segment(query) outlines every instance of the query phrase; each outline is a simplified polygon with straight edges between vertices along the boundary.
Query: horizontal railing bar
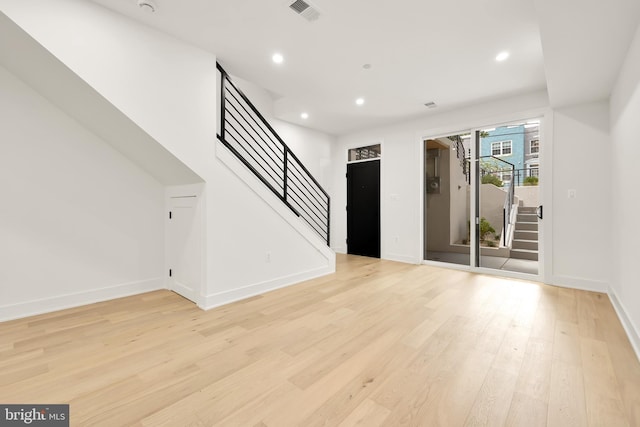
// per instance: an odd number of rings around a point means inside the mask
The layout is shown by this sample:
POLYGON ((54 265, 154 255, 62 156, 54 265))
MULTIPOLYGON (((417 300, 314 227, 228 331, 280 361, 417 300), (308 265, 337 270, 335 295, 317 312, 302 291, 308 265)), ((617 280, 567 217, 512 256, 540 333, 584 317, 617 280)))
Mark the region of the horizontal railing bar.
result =
POLYGON ((234 88, 245 101, 255 114, 262 120, 265 125, 274 135, 283 146, 289 153, 297 162, 304 170, 309 176, 318 186, 324 195, 328 197, 328 194, 311 174, 297 157, 290 149, 285 142, 281 139, 277 133, 271 126, 264 117, 255 107, 242 91, 233 83, 224 69, 217 63, 217 67, 226 78, 228 83, 234 88))
MULTIPOLYGON (((282 146, 288 149, 286 144, 279 136, 264 117, 251 102, 245 94, 235 85, 221 66, 217 63, 217 67, 226 78, 226 80, 238 93, 241 97, 247 104, 254 113, 260 118, 263 123, 273 134, 278 140, 282 146)), ((293 154, 290 149, 290 154, 293 154)))
MULTIPOLYGON (((235 136, 228 132, 228 135, 233 138, 240 147, 255 161, 257 165, 261 167, 268 176, 275 181, 278 182, 282 181, 281 177, 277 176, 275 177, 271 174, 259 160, 254 157, 252 153, 237 140, 235 136)), ((232 128, 237 132, 237 130, 228 122, 226 123, 229 123, 232 128)), ((248 141, 247 144, 249 144, 248 141)))
POLYGON ((312 195, 310 198, 308 190, 304 185, 304 184, 294 180, 289 179, 293 186, 294 185, 301 191, 305 192, 305 196, 310 203, 315 206, 326 209, 326 201, 324 200, 319 200, 315 198, 312 195))
POLYGON ((248 98, 231 80, 221 65, 216 63, 222 80, 220 131, 218 138, 234 155, 288 207, 326 241, 330 245, 330 200, 329 195, 248 98))
POLYGON ((303 215, 299 216, 304 219, 307 224, 312 227, 312 229, 318 233, 321 237, 325 237, 326 233, 325 228, 327 226, 319 224, 303 214, 303 215))
MULTIPOLYGON (((274 158, 267 153, 262 147, 261 149, 265 154, 270 161, 270 162, 265 159, 255 147, 255 141, 250 141, 245 137, 246 133, 243 134, 228 118, 228 115, 225 119, 225 123, 228 124, 231 129, 227 129, 227 132, 233 132, 245 142, 247 146, 251 148, 253 152, 254 152, 260 156, 262 160, 268 163, 273 164, 278 166, 279 172, 283 174, 283 170, 277 165, 281 159, 274 158)), ((240 128, 242 125, 239 123, 232 116, 232 118, 240 128)), ((237 142, 240 143, 240 141, 236 138, 237 142)))
POLYGON ((285 145, 286 148, 289 152, 289 154, 297 163, 304 171, 308 176, 317 186, 320 191, 327 197, 329 197, 329 195, 303 164, 291 150, 286 146, 285 145))
POLYGON ((279 160, 283 160, 284 156, 284 151, 280 150, 270 139, 265 140, 264 136, 261 136, 260 131, 256 130, 254 126, 248 121, 236 107, 232 101, 227 103, 233 108, 233 112, 231 109, 227 109, 227 113, 235 118, 239 122, 241 121, 235 117, 240 117, 244 123, 251 128, 252 132, 250 132, 243 126, 247 133, 254 135, 260 139, 264 144, 264 145, 270 149, 279 160))
MULTIPOLYGON (((284 169, 280 165, 283 161, 283 159, 279 158, 276 153, 272 150, 271 151, 276 157, 274 158, 260 143, 256 144, 267 157, 276 165, 280 172, 284 173, 284 169)), ((251 135, 251 134, 235 116, 229 114, 228 117, 230 117, 244 130, 247 135, 251 135)), ((243 137, 244 141, 252 147, 255 145, 253 144, 245 138, 243 137)), ((225 118, 226 123, 228 123, 232 126, 231 122, 225 118)), ((239 130, 234 127, 234 130, 240 134, 239 130)), ((254 151, 258 152, 257 151, 254 147, 254 151)))
MULTIPOLYGON (((319 211, 322 210, 322 207, 304 202, 304 200, 296 190, 302 191, 303 195, 304 193, 305 192, 296 185, 295 188, 292 185, 290 188, 290 193, 288 194, 294 194, 299 198, 302 203, 305 203, 306 207, 313 208, 319 211)), ((316 215, 318 218, 322 220, 318 215, 316 215)), ((311 201, 307 198, 307 200, 311 201)))
MULTIPOLYGON (((314 221, 319 225, 326 225, 326 222, 321 219, 318 215, 312 212, 308 213, 309 217, 313 219, 314 215, 318 220, 317 222, 314 218, 314 221)), ((304 203, 301 199, 289 197, 288 200, 289 200, 293 203, 294 201, 300 208, 304 209, 305 208, 304 203)), ((306 211, 309 212, 308 208, 306 211)))
POLYGON ((301 216, 299 212, 287 201, 274 189, 270 183, 265 180, 262 176, 234 147, 225 140, 219 137, 219 141, 223 143, 227 149, 229 149, 246 167, 250 169, 259 180, 264 184, 287 206, 298 216, 301 216))
MULTIPOLYGON (((314 189, 316 194, 322 199, 328 198, 328 195, 324 193, 323 189, 314 181, 311 182, 316 186, 311 187, 314 189)), ((303 173, 303 172, 296 168, 298 164, 292 163, 293 167, 292 170, 298 173, 302 176, 306 176, 308 177, 309 175, 303 173)))
MULTIPOLYGON (((246 110, 243 103, 239 100, 237 98, 228 88, 227 90, 233 98, 251 118, 255 124, 259 127, 260 131, 266 136, 269 142, 268 142, 261 137, 264 142, 270 145, 277 147, 279 152, 284 156, 284 148, 280 145, 279 141, 274 141, 261 125, 250 112, 246 110)), ((242 114, 237 109, 233 103, 228 103, 233 106, 240 115, 242 114)), ((256 129, 256 133, 260 134, 259 133, 256 129)), ((247 122, 249 121, 245 119, 247 122)))

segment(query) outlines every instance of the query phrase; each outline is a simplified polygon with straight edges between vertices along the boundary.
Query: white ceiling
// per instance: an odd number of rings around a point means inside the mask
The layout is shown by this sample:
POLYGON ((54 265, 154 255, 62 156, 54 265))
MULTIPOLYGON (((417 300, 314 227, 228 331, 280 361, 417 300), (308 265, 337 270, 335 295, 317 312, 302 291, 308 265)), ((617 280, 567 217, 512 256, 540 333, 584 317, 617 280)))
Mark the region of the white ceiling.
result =
POLYGON ((636 0, 335 0, 310 0, 322 13, 318 20, 310 23, 290 10, 288 0, 154 0, 158 10, 152 14, 141 12, 135 0, 91 0, 212 52, 229 72, 261 86, 273 94, 275 117, 334 134, 338 134, 439 112, 492 99, 549 88, 550 101, 556 106, 607 97, 637 25, 640 12, 640 1, 636 0), (285 62, 279 66, 271 62, 271 55, 276 51, 284 54, 285 62), (503 49, 512 53, 507 61, 498 64, 494 58, 503 49), (354 101, 359 95, 366 99, 366 104, 359 108, 354 101), (437 109, 427 109, 423 104, 430 101, 437 102, 437 109), (309 112, 309 120, 300 119, 301 111, 309 112), (605 55, 602 60, 592 57, 594 52, 605 55), (372 64, 371 70, 362 69, 365 63, 372 64))

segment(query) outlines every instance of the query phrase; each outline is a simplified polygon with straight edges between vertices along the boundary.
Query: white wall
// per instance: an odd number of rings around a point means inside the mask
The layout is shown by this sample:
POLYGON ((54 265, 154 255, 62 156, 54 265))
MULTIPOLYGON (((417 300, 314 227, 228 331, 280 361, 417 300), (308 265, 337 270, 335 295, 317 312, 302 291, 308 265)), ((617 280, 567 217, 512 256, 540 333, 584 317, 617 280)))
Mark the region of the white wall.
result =
POLYGON ((553 269, 554 283, 595 290, 606 291, 610 282, 611 266, 611 238, 610 219, 612 214, 610 193, 611 183, 610 157, 611 153, 611 142, 609 134, 609 111, 607 102, 600 102, 559 109, 554 111, 553 148, 553 214, 550 218, 553 222, 553 269), (575 190, 576 198, 568 198, 568 190, 575 190))
POLYGON ((333 154, 334 170, 333 248, 341 252, 345 252, 346 224, 346 186, 344 174, 346 167, 346 149, 383 141, 381 204, 382 216, 381 227, 382 258, 418 262, 422 259, 420 248, 422 206, 421 201, 420 141, 425 137, 449 134, 475 127, 489 126, 523 119, 544 116, 547 128, 544 143, 547 182, 541 183, 541 202, 545 204, 545 233, 549 234, 543 241, 546 265, 543 280, 559 285, 606 291, 610 278, 611 266, 609 228, 598 224, 606 224, 611 211, 608 202, 609 176, 607 103, 597 103, 560 110, 553 115, 549 111, 545 92, 526 95, 426 117, 424 119, 339 137, 333 154), (569 200, 566 196, 568 188, 577 190, 578 198, 569 200), (591 177, 598 170, 602 171, 603 178, 596 180, 591 177), (392 193, 399 196, 392 199, 392 193), (393 236, 398 236, 397 244, 393 236))
POLYGON ((381 176, 381 256, 386 259, 417 263, 422 261, 422 227, 420 223, 422 218, 421 173, 421 142, 427 137, 455 134, 475 126, 482 126, 539 116, 545 111, 547 101, 546 92, 538 92, 527 95, 503 100, 435 115, 429 115, 422 119, 351 134, 339 137, 332 153, 333 172, 332 231, 332 247, 339 252, 346 252, 346 176, 347 149, 356 147, 382 143, 381 176))
POLYGON ((100 139, 81 126, 5 69, 0 68, 0 180, 4 184, 0 215, 0 320, 82 304, 163 287, 164 191, 162 185, 100 139))
POLYGON ((213 153, 212 143, 215 139, 216 97, 216 56, 142 25, 90 2, 82 0, 33 0, 26 2, 19 0, 0 0, 2 11, 97 91, 203 178, 213 153))
POLYGON ((613 224, 611 235, 613 242, 613 279, 611 285, 614 303, 618 302, 619 313, 635 346, 636 352, 640 356, 640 285, 638 281, 638 243, 640 239, 640 227, 638 227, 638 212, 640 212, 640 200, 638 186, 638 159, 640 159, 640 145, 638 141, 640 133, 640 62, 640 27, 639 27, 628 53, 627 57, 611 97, 611 137, 612 141, 611 152, 612 158, 611 167, 613 176, 611 185, 612 201, 612 215, 608 223, 613 224))
POLYGON ((216 297, 231 290, 234 299, 249 295, 257 289, 267 290, 265 283, 275 286, 294 283, 294 278, 301 279, 310 271, 317 276, 319 269, 329 273, 334 260, 324 251, 319 259, 315 245, 298 232, 291 234, 289 223, 298 219, 279 215, 279 221, 268 221, 275 200, 262 197, 250 186, 239 182, 239 173, 229 174, 229 169, 217 158, 216 119, 217 110, 216 87, 217 73, 215 55, 192 46, 89 2, 81 0, 34 0, 27 3, 19 0, 0 0, 2 11, 122 112, 204 180, 205 247, 203 252, 204 280, 203 298, 199 303, 204 306, 232 299, 227 295, 223 299, 216 297), (272 247, 271 262, 266 266, 264 249, 254 251, 257 239, 278 243, 272 247), (288 248, 298 249, 294 255, 288 248))

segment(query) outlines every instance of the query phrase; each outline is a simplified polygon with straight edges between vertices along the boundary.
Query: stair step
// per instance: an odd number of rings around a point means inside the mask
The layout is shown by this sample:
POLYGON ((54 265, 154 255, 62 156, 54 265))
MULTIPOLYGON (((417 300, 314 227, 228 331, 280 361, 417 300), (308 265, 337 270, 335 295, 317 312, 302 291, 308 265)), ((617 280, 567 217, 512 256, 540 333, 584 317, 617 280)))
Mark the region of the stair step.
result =
POLYGON ((517 227, 514 233, 514 239, 521 240, 533 240, 537 241, 538 239, 538 231, 528 230, 518 230, 517 227))
POLYGON ((538 222, 525 222, 517 221, 515 226, 515 230, 518 231, 537 231, 538 229, 538 222))
POLYGON ((536 250, 516 249, 512 249, 510 252, 510 258, 518 259, 533 260, 537 261, 538 259, 538 251, 536 250))
POLYGON ((519 213, 534 214, 536 213, 536 207, 519 207, 518 210, 519 213))
POLYGON ((518 222, 537 222, 537 214, 533 213, 534 214, 528 213, 524 213, 518 212, 517 219, 518 222))
POLYGON ((538 249, 538 242, 537 240, 515 239, 514 238, 512 245, 512 249, 517 249, 534 250, 537 251, 538 249))

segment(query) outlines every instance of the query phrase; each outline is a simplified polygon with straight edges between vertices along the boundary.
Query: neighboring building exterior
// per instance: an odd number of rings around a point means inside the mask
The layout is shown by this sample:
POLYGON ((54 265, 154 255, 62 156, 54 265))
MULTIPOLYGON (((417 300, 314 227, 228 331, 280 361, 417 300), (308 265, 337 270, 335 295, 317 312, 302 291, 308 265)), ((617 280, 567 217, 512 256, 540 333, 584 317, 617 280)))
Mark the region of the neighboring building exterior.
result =
POLYGON ((485 135, 481 137, 480 152, 485 168, 485 174, 490 173, 496 175, 506 184, 510 183, 513 179, 510 164, 514 166, 515 172, 515 185, 522 185, 525 177, 532 176, 538 176, 540 143, 539 136, 539 123, 533 123, 510 126, 506 126, 485 130, 485 135))

